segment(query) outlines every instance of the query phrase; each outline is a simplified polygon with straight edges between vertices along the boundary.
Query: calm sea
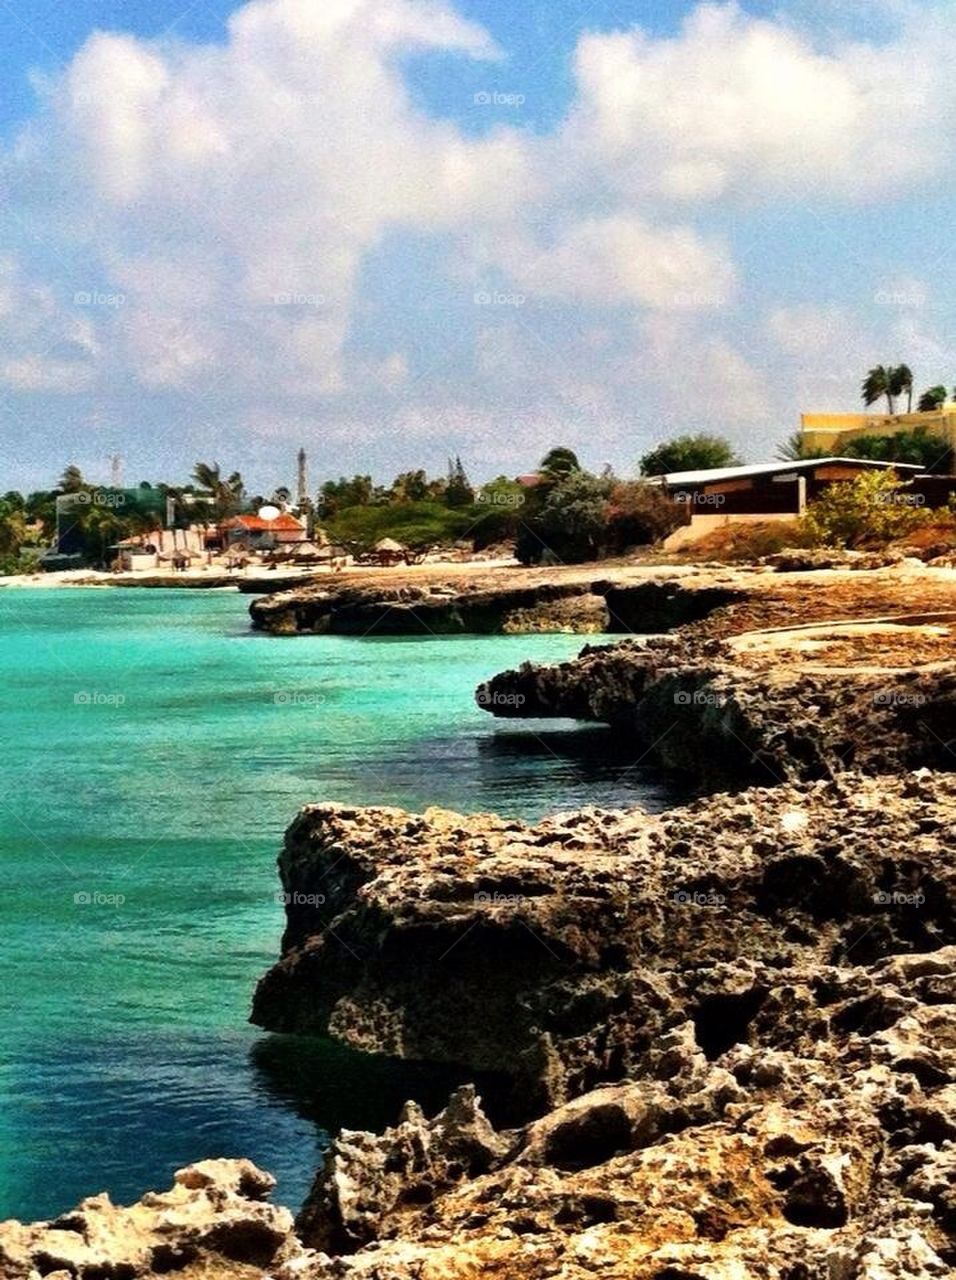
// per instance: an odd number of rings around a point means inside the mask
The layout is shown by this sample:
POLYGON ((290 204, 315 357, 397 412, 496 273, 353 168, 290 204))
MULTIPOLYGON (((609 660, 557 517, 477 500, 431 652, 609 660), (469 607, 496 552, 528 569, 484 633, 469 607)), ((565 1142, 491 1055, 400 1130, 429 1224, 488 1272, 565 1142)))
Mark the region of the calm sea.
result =
POLYGON ((168 1183, 175 1167, 209 1156, 247 1155, 280 1177, 279 1198, 294 1207, 302 1198, 331 1129, 389 1124, 407 1095, 437 1106, 451 1075, 357 1057, 326 1043, 265 1035, 245 1023, 255 981, 276 956, 282 925, 274 863, 283 830, 302 803, 325 800, 422 808, 428 804, 530 817, 581 804, 666 803, 664 788, 601 730, 538 722, 498 724, 473 705, 473 688, 484 677, 526 659, 559 660, 579 650, 580 636, 421 639, 272 638, 249 631, 246 599, 230 592, 77 590, 0 591, 0 725, 4 747, 0 817, 0 1217, 47 1217, 102 1189, 121 1202, 168 1183))

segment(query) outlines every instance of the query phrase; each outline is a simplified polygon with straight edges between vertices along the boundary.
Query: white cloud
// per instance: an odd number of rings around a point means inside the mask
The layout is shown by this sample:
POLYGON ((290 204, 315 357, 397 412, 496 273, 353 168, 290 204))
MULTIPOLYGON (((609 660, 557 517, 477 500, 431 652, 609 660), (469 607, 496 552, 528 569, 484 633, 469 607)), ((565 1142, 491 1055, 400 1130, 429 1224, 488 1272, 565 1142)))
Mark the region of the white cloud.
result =
POLYGON ((89 316, 77 311, 75 305, 61 302, 51 287, 27 280, 20 266, 11 255, 0 259, 0 385, 16 391, 71 393, 85 389, 93 379, 95 359, 99 352, 94 326, 89 316))
POLYGON ((767 198, 859 198, 902 193, 914 181, 939 171, 942 126, 952 117, 953 98, 947 68, 938 55, 939 20, 930 18, 883 46, 844 41, 822 53, 806 35, 781 23, 749 16, 735 5, 704 4, 692 11, 680 33, 671 39, 653 39, 640 30, 584 36, 575 57, 580 100, 563 140, 615 189, 636 195, 698 201, 730 196, 745 203, 767 198))
POLYGON ((474 431, 481 456, 549 443, 546 436, 628 441, 650 421, 752 434, 772 414, 791 430, 796 409, 822 385, 855 388, 860 366, 879 357, 943 362, 948 349, 913 302, 920 269, 870 272, 873 297, 835 306, 820 301, 824 277, 799 260, 799 246, 778 244, 750 257, 746 221, 761 202, 796 208, 895 199, 926 183, 941 188, 952 168, 956 93, 943 57, 956 28, 951 13, 884 0, 880 14, 893 20, 878 41, 864 43, 841 23, 823 34, 799 17, 810 0, 792 0, 784 18, 757 19, 733 5, 700 4, 675 36, 659 38, 637 29, 581 36, 574 59, 576 95, 565 121, 544 135, 508 123, 479 136, 424 112, 408 90, 402 58, 411 50, 495 60, 502 55, 486 32, 457 13, 451 0, 255 0, 233 14, 223 43, 154 42, 104 32, 91 36, 63 73, 42 82, 42 110, 1 161, 13 225, 28 224, 47 250, 44 272, 32 247, 30 270, 0 272, 0 383, 20 392, 139 396, 182 398, 171 423, 183 420, 196 396, 224 437, 315 421, 359 444, 386 433, 398 453, 410 441, 457 441, 474 431), (771 253, 789 256, 798 289, 785 308, 750 292, 771 253), (400 273, 407 327, 373 291, 396 265, 380 259, 405 242, 416 246, 400 273), (455 284, 466 303, 482 288, 527 296, 521 309, 465 306, 447 318, 455 284), (123 306, 76 309, 74 294, 94 288, 124 296, 123 306), (877 307, 880 288, 905 299, 877 307))
POLYGON ((659 313, 641 321, 638 327, 635 363, 652 364, 658 375, 655 380, 658 403, 671 419, 684 422, 686 428, 721 429, 730 420, 743 430, 764 424, 772 414, 772 401, 766 380, 744 350, 724 335, 711 333, 702 328, 698 317, 659 313))
POLYGON ((783 352, 810 361, 817 361, 823 356, 834 351, 843 337, 853 331, 854 319, 845 308, 833 305, 800 304, 793 306, 773 308, 768 317, 768 330, 783 352))
POLYGON ((526 145, 518 134, 468 140, 448 123, 427 118, 412 106, 395 55, 410 48, 435 48, 481 58, 498 56, 490 37, 443 4, 408 0, 340 0, 334 5, 303 5, 300 0, 256 0, 233 15, 224 47, 150 44, 125 36, 99 33, 89 38, 59 82, 48 87, 46 116, 24 146, 33 165, 57 170, 71 222, 129 297, 118 336, 134 375, 147 386, 190 386, 227 360, 239 380, 316 395, 343 387, 342 357, 363 258, 393 226, 439 229, 478 217, 510 216, 524 179, 526 145))
POLYGON ((544 247, 525 237, 499 238, 491 248, 489 257, 532 294, 606 306, 633 305, 667 309, 689 309, 721 305, 729 299, 736 273, 725 246, 705 239, 690 226, 654 226, 642 218, 623 214, 604 218, 584 218, 563 228, 554 244, 544 247))

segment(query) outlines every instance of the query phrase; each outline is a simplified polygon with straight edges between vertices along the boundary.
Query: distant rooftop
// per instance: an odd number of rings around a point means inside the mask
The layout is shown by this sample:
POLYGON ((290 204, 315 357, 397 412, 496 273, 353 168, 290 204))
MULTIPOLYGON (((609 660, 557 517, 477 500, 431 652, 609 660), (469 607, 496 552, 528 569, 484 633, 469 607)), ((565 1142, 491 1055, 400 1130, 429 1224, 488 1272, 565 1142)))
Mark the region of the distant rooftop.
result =
POLYGON ((281 514, 271 521, 267 521, 257 514, 244 514, 231 517, 223 522, 223 528, 244 528, 251 531, 300 530, 304 529, 304 523, 287 512, 281 514))
POLYGON ((782 461, 771 463, 705 469, 668 473, 648 478, 648 483, 673 485, 711 483, 764 476, 786 475, 814 470, 822 466, 837 464, 847 464, 863 469, 891 469, 903 472, 919 473, 925 469, 921 465, 834 456, 800 460, 791 462, 782 461))

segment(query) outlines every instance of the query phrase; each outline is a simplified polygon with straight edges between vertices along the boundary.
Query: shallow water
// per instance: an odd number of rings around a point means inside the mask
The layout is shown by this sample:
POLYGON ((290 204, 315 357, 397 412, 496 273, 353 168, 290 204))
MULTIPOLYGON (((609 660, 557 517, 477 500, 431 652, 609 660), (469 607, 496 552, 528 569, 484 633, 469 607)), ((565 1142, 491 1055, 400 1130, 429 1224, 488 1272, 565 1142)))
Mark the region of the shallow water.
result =
POLYGON ((0 590, 0 718, 6 751, 0 800, 0 1217, 46 1217, 101 1189, 121 1202, 168 1183, 176 1166, 212 1155, 247 1155, 279 1176, 279 1199, 297 1205, 318 1162, 329 1129, 385 1125, 411 1092, 437 1106, 451 1074, 361 1059, 325 1043, 265 1035, 245 1024, 254 983, 276 956, 282 924, 274 862, 283 830, 301 804, 321 800, 455 808, 530 817, 583 803, 663 805, 667 790, 602 730, 539 722, 496 723, 473 704, 478 681, 527 658, 556 661, 579 651, 581 637, 550 636, 419 639, 277 638, 249 632, 244 596, 189 591, 0 590))

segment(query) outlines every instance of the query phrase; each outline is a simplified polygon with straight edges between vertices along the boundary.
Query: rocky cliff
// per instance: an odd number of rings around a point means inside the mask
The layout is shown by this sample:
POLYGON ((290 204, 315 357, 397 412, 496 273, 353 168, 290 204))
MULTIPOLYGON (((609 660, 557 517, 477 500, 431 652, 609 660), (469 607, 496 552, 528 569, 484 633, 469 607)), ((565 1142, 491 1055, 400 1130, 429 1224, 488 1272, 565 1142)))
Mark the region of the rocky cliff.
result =
POLYGON ((956 653, 953 611, 834 623, 819 623, 743 632, 726 639, 714 639, 710 622, 664 638, 585 648, 576 660, 549 666, 528 664, 498 676, 476 690, 477 705, 498 717, 568 717, 612 723, 633 747, 634 758, 688 773, 705 786, 831 777, 850 768, 885 773, 924 766, 945 771, 956 766, 956 653))
POLYGON ((616 1277, 638 1280, 732 1280, 746 1276, 814 1280, 947 1276, 956 1262, 956 875, 948 833, 956 813, 956 779, 921 772, 891 780, 862 777, 715 797, 663 815, 586 811, 527 826, 495 819, 322 807, 305 810, 289 832, 280 870, 290 901, 283 959, 259 987, 254 1018, 273 1029, 326 1032, 369 1051, 507 1069, 514 1076, 527 1123, 502 1132, 465 1090, 432 1122, 412 1105, 386 1135, 340 1134, 298 1222, 302 1240, 315 1252, 293 1274, 324 1277, 616 1277))
POLYGON ((698 619, 746 594, 746 575, 715 575, 735 579, 732 586, 688 571, 685 581, 676 577, 673 569, 657 576, 641 571, 611 579, 581 570, 559 570, 549 573, 517 569, 417 582, 399 579, 396 584, 375 580, 367 584, 351 582, 281 592, 254 600, 249 608, 253 628, 280 634, 396 635, 495 634, 553 631, 596 633, 659 632, 698 619))
POLYGON ((266 1202, 272 1181, 246 1162, 209 1162, 180 1172, 173 1190, 120 1210, 100 1195, 50 1224, 0 1225, 0 1275, 9 1280, 147 1280, 176 1273, 188 1280, 591 1280, 938 1280, 956 1269, 956 878, 951 833, 956 816, 956 777, 924 771, 879 777, 863 775, 714 796, 666 813, 586 810, 528 825, 496 818, 321 806, 305 809, 289 830, 279 867, 288 902, 282 958, 256 992, 255 1019, 276 1030, 326 1033, 374 1053, 445 1060, 511 1073, 516 1094, 506 1110, 486 1112, 471 1086, 430 1119, 411 1103, 385 1134, 339 1133, 296 1223, 266 1202))

